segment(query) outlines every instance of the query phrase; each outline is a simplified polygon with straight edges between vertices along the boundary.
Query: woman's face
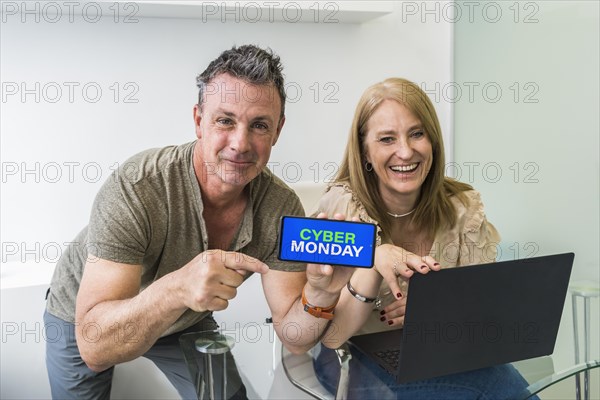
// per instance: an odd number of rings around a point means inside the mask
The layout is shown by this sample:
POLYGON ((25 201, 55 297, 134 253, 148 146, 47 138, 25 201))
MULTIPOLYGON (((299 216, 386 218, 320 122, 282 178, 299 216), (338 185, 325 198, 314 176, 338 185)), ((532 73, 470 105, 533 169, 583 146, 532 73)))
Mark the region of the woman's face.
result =
MULTIPOLYGON (((377 174, 379 182, 379 191, 388 206, 396 205, 401 206, 399 202, 403 199, 414 202, 407 207, 413 207, 420 193, 420 189, 428 174, 432 164, 433 158, 431 142, 419 119, 403 105, 393 100, 383 100, 367 122, 365 140, 366 160, 373 165, 373 173, 377 174)), ((406 211, 404 210, 388 210, 393 212, 406 211)))

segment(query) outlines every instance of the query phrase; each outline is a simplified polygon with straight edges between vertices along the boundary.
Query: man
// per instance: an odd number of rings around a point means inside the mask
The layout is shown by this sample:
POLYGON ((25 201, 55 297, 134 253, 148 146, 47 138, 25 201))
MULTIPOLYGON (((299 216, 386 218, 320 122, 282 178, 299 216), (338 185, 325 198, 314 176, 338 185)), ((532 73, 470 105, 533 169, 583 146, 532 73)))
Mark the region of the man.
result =
MULTIPOLYGON (((94 202, 90 221, 58 263, 51 285, 44 324, 58 324, 76 333, 47 344, 47 363, 53 398, 108 398, 114 365, 143 356, 151 359, 162 370, 184 398, 194 398, 195 394, 178 342, 180 334, 216 327, 210 312, 225 309, 236 294, 236 289, 251 272, 260 273, 276 331, 283 343, 293 352, 303 352, 314 345, 329 321, 319 317, 319 307, 334 306, 341 288, 350 276, 348 269, 333 270, 330 266, 308 265, 281 262, 276 259, 277 226, 281 215, 303 215, 298 196, 265 168, 285 121, 285 95, 279 57, 254 46, 243 46, 223 52, 198 78, 199 100, 193 111, 197 141, 191 143, 146 151, 134 156, 103 185, 94 202), (302 335, 289 339, 282 332, 288 322, 302 328, 302 335)), ((236 396, 245 397, 243 388, 236 396)))

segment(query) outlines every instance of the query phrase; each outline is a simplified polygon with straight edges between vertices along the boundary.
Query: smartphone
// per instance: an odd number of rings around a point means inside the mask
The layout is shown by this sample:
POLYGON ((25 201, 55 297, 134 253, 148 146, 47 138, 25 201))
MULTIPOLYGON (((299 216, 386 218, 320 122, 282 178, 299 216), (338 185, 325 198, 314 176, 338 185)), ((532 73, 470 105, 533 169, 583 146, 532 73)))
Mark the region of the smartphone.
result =
POLYGON ((376 225, 369 223, 289 216, 283 216, 280 225, 278 258, 283 261, 297 261, 310 263, 369 268, 373 267, 376 238, 376 225))

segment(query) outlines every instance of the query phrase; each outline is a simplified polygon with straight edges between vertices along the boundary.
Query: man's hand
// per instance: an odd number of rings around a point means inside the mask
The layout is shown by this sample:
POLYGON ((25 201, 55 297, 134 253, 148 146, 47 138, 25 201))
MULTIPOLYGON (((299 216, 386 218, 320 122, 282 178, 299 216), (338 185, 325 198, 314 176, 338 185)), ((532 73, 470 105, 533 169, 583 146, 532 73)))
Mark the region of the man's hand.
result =
POLYGON ((237 252, 228 252, 220 250, 208 250, 198 255, 181 269, 180 279, 182 280, 182 288, 181 297, 184 304, 189 308, 197 312, 222 310, 228 308, 228 302, 236 296, 238 287, 243 283, 246 271, 264 274, 269 270, 268 266, 257 259, 237 252))

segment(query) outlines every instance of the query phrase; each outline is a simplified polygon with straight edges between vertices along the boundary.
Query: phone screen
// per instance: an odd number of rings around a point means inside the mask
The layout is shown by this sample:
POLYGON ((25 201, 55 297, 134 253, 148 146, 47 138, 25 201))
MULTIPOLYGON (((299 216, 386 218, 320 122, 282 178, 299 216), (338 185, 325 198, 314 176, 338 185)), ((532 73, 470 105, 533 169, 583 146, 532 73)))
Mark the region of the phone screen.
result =
POLYGON ((368 223, 288 216, 284 216, 281 221, 279 241, 279 250, 278 259, 285 261, 298 261, 310 263, 369 268, 373 267, 376 235, 376 225, 368 223))

